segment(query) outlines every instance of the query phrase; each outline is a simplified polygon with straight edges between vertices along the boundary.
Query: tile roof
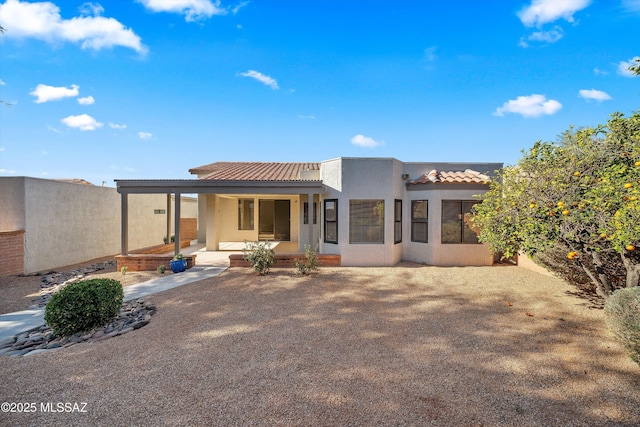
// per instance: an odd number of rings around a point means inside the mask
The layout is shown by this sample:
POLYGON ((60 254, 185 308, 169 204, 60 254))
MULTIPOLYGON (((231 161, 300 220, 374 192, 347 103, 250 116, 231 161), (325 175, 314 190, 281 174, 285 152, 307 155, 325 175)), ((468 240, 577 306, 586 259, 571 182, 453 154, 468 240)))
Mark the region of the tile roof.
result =
POLYGON ((301 171, 319 171, 321 163, 283 162, 218 162, 190 169, 189 172, 193 174, 204 175, 199 179, 208 180, 228 180, 251 181, 302 181, 309 180, 314 181, 320 179, 312 179, 301 177, 301 171))
POLYGON ((419 184, 442 183, 462 183, 483 184, 487 184, 490 180, 489 176, 467 168, 465 171, 438 171, 434 169, 419 178, 413 180, 409 180, 407 184, 419 184))
POLYGON ((71 178, 67 179, 54 179, 52 180, 63 182, 78 184, 87 185, 93 185, 92 183, 83 179, 77 178, 71 178))

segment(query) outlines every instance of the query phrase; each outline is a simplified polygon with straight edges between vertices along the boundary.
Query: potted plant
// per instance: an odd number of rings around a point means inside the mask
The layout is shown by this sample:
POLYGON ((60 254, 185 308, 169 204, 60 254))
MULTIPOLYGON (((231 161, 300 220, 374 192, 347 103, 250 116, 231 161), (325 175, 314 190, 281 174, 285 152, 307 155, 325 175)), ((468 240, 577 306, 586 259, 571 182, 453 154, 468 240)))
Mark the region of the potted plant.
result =
POLYGON ((171 270, 175 273, 182 272, 186 270, 186 266, 187 264, 186 260, 182 254, 178 252, 173 258, 170 262, 170 266, 171 270))

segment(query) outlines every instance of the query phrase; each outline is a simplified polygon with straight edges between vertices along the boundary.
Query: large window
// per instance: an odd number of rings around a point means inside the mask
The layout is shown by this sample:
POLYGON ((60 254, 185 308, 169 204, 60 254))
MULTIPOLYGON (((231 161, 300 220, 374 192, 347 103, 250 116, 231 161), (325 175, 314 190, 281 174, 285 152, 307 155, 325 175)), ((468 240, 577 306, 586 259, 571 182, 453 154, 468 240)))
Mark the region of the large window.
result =
POLYGON ((413 200, 411 203, 411 241, 426 243, 428 242, 428 200, 413 200))
POLYGON ((254 199, 238 199, 238 230, 254 230, 254 199))
POLYGON ((384 200, 350 200, 349 221, 349 243, 384 243, 384 200))
POLYGON ((394 204, 394 243, 398 243, 402 242, 402 200, 395 199, 394 204))
POLYGON ((471 228, 470 220, 472 216, 472 207, 479 201, 451 200, 446 200, 442 202, 442 243, 454 243, 475 244, 479 243, 476 231, 471 228))
MULTIPOLYGON (((309 203, 304 201, 303 206, 303 223, 305 224, 309 224, 309 203)), ((313 201, 313 224, 317 224, 317 203, 313 201)))
POLYGON ((324 242, 329 243, 338 243, 338 200, 334 199, 329 199, 324 201, 324 242))

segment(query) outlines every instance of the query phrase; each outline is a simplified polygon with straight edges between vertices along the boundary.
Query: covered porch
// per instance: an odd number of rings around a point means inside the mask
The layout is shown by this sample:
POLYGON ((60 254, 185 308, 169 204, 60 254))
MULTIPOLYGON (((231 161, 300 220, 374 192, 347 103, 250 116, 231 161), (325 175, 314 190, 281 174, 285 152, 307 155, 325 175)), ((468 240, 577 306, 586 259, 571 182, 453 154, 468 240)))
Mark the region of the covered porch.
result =
MULTIPOLYGON (((166 194, 168 202, 174 194, 174 207, 167 205, 167 212, 173 207, 175 239, 172 254, 189 254, 181 245, 180 214, 180 195, 198 194, 198 241, 204 251, 216 253, 222 251, 228 255, 241 254, 245 241, 272 241, 277 255, 303 255, 306 244, 317 249, 321 236, 321 221, 320 202, 324 188, 320 180, 291 181, 281 181, 199 180, 116 180, 117 190, 121 195, 121 253, 119 259, 140 257, 130 253, 128 245, 129 219, 128 194, 166 194)), ((198 265, 198 253, 194 252, 192 265, 198 265)), ((145 269, 154 269, 150 263, 145 269)))

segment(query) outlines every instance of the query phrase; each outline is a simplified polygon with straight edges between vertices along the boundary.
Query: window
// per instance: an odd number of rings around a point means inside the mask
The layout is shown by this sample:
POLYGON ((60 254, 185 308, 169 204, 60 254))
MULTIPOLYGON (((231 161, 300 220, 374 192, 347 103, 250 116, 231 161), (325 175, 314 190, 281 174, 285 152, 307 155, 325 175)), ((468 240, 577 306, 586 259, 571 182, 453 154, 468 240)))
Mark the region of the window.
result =
MULTIPOLYGON (((303 212, 304 216, 303 221, 304 224, 309 224, 309 203, 304 201, 303 206, 303 212)), ((313 224, 317 224, 317 203, 313 201, 313 224)))
POLYGON ((254 199, 238 199, 238 230, 254 230, 254 199))
POLYGON ((413 200, 411 203, 411 241, 427 243, 428 241, 428 200, 413 200))
POLYGON ((334 199, 324 200, 324 242, 329 243, 338 243, 338 200, 334 199))
POLYGON ((395 199, 394 204, 394 243, 398 243, 402 242, 402 200, 395 199))
POLYGON ((454 243, 475 244, 479 243, 476 231, 471 228, 470 220, 472 216, 472 207, 479 201, 449 200, 442 202, 442 243, 454 243))
POLYGON ((349 243, 384 243, 384 200, 350 200, 349 221, 349 243))

